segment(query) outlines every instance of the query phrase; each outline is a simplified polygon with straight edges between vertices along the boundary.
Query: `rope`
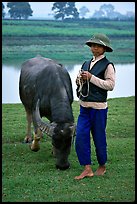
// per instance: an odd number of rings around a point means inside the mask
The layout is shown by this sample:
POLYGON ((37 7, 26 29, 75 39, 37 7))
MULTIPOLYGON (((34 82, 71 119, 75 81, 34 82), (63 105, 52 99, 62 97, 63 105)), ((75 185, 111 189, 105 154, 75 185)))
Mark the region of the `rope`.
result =
POLYGON ((81 70, 80 70, 78 75, 77 78, 79 86, 78 92, 80 92, 80 95, 83 97, 87 97, 89 94, 89 81, 87 77, 86 81, 82 80, 81 77, 81 70), (82 94, 82 89, 84 82, 85 84, 87 80, 87 86, 88 86, 87 90, 87 94, 85 95, 82 94))

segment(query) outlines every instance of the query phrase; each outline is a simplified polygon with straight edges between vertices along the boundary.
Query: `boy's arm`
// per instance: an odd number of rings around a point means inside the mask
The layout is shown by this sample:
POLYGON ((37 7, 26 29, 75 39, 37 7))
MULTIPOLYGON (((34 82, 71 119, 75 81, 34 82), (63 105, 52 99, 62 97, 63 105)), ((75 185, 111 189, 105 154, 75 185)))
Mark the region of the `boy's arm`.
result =
POLYGON ((109 64, 105 72, 104 80, 97 77, 93 75, 92 76, 90 79, 90 82, 99 87, 106 90, 111 91, 114 89, 115 83, 115 70, 112 64, 109 64))

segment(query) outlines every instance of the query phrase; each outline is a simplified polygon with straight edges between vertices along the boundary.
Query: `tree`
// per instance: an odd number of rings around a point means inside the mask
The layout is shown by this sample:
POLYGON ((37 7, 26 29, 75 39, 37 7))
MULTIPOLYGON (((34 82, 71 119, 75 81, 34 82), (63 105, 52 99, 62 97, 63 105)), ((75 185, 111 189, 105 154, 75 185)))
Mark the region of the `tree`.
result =
POLYGON ((106 17, 110 16, 108 15, 114 12, 114 6, 111 4, 104 4, 100 7, 100 11, 102 11, 103 12, 105 17, 106 17))
POLYGON ((89 12, 89 9, 86 7, 84 6, 79 9, 80 11, 80 16, 83 18, 87 15, 85 14, 89 12))
POLYGON ((122 14, 118 12, 114 11, 114 6, 110 4, 104 4, 100 7, 99 11, 95 11, 92 17, 93 18, 99 18, 97 19, 101 18, 116 19, 122 19, 127 18, 127 15, 125 16, 122 14))
POLYGON ((92 17, 95 18, 99 18, 103 17, 108 18, 114 13, 114 6, 110 4, 104 4, 101 6, 100 7, 99 11, 95 11, 92 17))
POLYGON ((55 19, 57 19, 61 18, 63 21, 65 17, 68 16, 70 17, 71 16, 76 19, 79 18, 79 14, 75 6, 75 2, 56 2, 53 4, 52 11, 55 10, 55 16, 54 14, 55 19))
POLYGON ((6 17, 5 16, 5 12, 4 11, 5 7, 3 3, 2 4, 2 18, 6 17))
POLYGON ((15 19, 17 18, 22 19, 20 18, 28 19, 29 16, 32 16, 33 11, 31 10, 30 5, 28 2, 8 2, 7 5, 8 8, 10 8, 8 12, 9 12, 11 18, 15 19))
POLYGON ((104 12, 100 10, 98 12, 96 9, 92 17, 95 18, 100 18, 104 17, 104 12))
POLYGON ((79 12, 78 12, 76 7, 75 6, 75 2, 67 2, 66 9, 65 10, 65 14, 68 16, 72 16, 72 18, 77 19, 79 18, 79 12))
POLYGON ((66 2, 55 2, 53 5, 52 10, 55 10, 55 16, 54 14, 55 19, 63 18, 61 19, 63 20, 65 16, 65 10, 66 2))

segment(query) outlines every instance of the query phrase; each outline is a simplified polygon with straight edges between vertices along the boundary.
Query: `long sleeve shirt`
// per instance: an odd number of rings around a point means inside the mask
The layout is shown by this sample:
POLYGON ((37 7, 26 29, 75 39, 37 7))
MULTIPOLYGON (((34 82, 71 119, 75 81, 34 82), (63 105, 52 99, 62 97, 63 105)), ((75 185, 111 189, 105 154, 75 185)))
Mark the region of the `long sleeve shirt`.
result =
MULTIPOLYGON (((97 86, 101 88, 106 90, 111 91, 114 89, 115 83, 115 70, 112 64, 109 64, 105 72, 104 76, 104 80, 97 77, 93 75, 92 76, 90 80, 90 83, 92 83, 97 86)), ((85 102, 81 100, 79 100, 80 105, 84 107, 91 107, 97 109, 103 109, 107 108, 108 105, 107 102, 85 102)), ((93 60, 92 60, 90 65, 90 69, 92 69, 92 68, 95 63, 105 57, 103 56, 105 55, 100 55, 100 56, 96 58, 94 57, 93 56, 93 60)))

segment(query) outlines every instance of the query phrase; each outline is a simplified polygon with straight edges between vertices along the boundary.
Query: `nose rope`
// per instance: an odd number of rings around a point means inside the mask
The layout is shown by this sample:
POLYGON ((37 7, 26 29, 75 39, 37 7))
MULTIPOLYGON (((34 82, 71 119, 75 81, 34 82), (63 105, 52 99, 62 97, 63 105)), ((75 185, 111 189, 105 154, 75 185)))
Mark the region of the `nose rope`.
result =
POLYGON ((75 125, 72 135, 71 146, 73 144, 75 139, 76 133, 76 125, 75 125))

